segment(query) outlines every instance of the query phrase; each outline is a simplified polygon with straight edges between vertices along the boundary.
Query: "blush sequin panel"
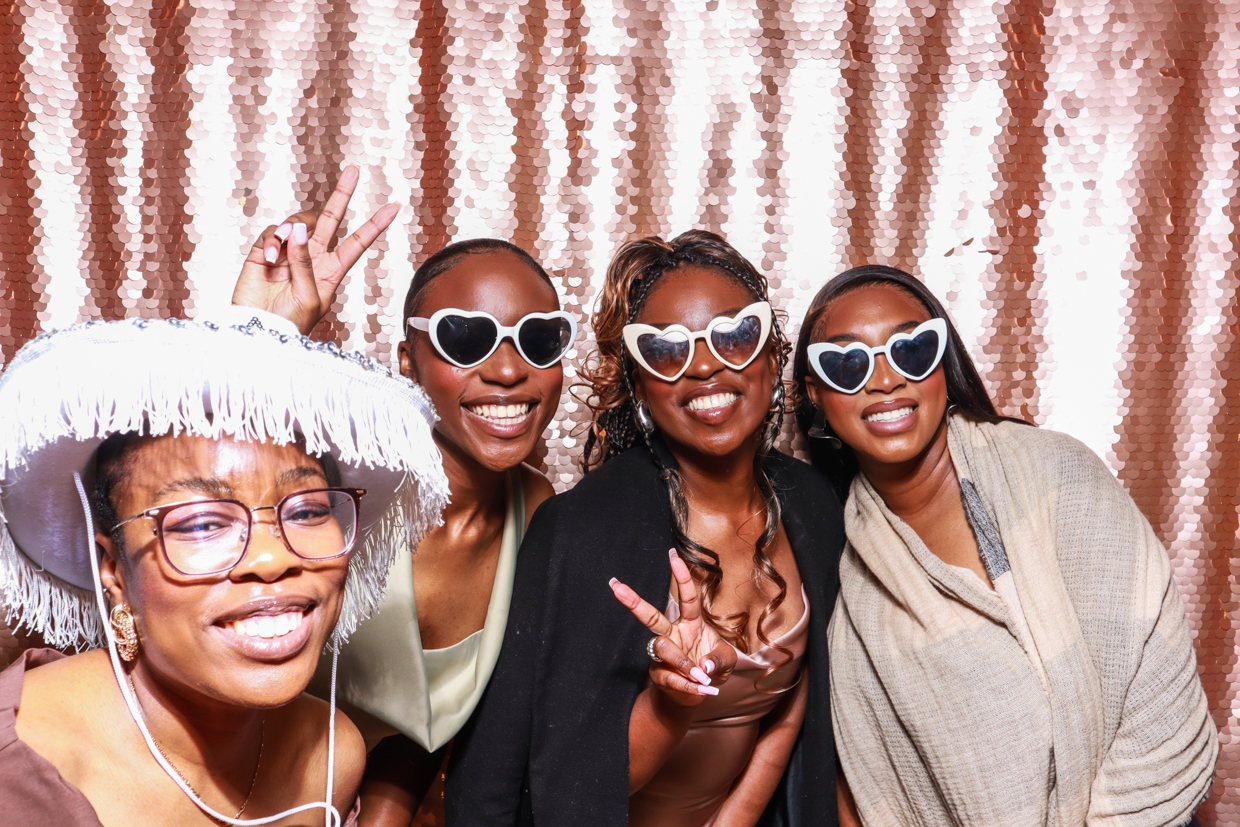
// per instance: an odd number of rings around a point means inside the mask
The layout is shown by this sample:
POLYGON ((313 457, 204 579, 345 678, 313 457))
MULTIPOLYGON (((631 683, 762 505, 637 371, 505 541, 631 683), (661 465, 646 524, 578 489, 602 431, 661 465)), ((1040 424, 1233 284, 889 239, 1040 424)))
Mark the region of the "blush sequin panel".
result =
MULTIPOLYGON (((511 238, 542 260, 585 331, 609 255, 632 236, 702 227, 722 232, 770 277, 774 305, 786 314, 792 338, 813 294, 835 273, 861 262, 889 263, 914 272, 945 300, 1002 410, 1075 435, 1107 459, 1168 546, 1197 638, 1200 669, 1221 734, 1222 756, 1206 823, 1240 824, 1240 681, 1237 534, 1240 529, 1240 112, 1240 0, 1054 3, 1050 0, 792 0, 424 2, 293 0, 18 0, 0 15, 0 364, 41 330, 82 320, 187 315, 227 302, 243 255, 259 231, 293 211, 321 207, 344 164, 358 164, 363 175, 342 235, 387 201, 403 205, 396 223, 350 275, 316 334, 392 363, 402 335, 401 302, 416 264, 451 240, 480 236, 511 238)), ((561 491, 576 481, 587 409, 567 386, 560 409, 535 457, 561 491)), ((589 349, 581 344, 570 354, 569 385, 589 349)), ((17 645, 0 631, 0 663, 17 645)), ((803 448, 789 427, 780 445, 803 448)))

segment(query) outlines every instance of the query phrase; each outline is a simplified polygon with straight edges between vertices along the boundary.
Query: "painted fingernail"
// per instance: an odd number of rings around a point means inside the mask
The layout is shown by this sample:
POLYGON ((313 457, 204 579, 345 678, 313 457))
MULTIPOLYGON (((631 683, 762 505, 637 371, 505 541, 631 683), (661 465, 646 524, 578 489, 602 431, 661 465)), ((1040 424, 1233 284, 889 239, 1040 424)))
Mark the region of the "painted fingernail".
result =
POLYGON ((714 661, 709 659, 705 661, 705 665, 704 669, 707 675, 712 674, 715 667, 714 661))
POLYGON ((705 672, 700 668, 695 666, 690 671, 690 675, 702 685, 710 685, 710 679, 706 672, 705 672))
POLYGON ((614 576, 608 581, 608 585, 613 588, 617 585, 619 581, 614 576))
POLYGON ((286 240, 293 229, 292 225, 287 223, 280 226, 272 234, 282 242, 286 240))
POLYGON ((268 247, 265 252, 265 259, 267 263, 271 264, 276 262, 279 254, 278 247, 268 247))
POLYGON ((698 686, 697 689, 698 693, 704 695, 717 696, 719 693, 719 688, 711 686, 698 686))
POLYGON ((292 238, 295 244, 302 245, 306 244, 308 236, 306 223, 297 223, 293 227, 292 238))
POLYGON ((669 550, 669 559, 676 559, 678 555, 677 549, 673 548, 669 550))

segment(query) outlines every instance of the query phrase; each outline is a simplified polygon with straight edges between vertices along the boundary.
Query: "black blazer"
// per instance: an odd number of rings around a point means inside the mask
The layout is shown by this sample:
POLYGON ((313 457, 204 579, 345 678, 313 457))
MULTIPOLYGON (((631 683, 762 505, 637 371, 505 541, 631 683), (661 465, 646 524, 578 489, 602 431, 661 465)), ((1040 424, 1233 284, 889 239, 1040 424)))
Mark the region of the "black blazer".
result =
MULTIPOLYGON (((658 607, 666 602, 670 579, 667 550, 674 546, 668 491, 647 449, 638 447, 608 461, 567 492, 547 500, 534 516, 521 546, 503 648, 488 687, 473 717, 454 740, 445 793, 446 823, 451 827, 511 825, 622 827, 628 822, 628 733, 631 710, 645 680, 649 663, 645 646, 651 635, 614 597, 607 583, 614 575, 658 607)), ((836 494, 819 472, 799 460, 773 452, 766 468, 782 507, 782 521, 800 571, 810 605, 810 634, 807 650, 808 707, 796 750, 762 823, 804 827, 836 824, 835 754, 829 703, 826 629, 838 590, 838 563, 844 541, 842 507, 836 494)))

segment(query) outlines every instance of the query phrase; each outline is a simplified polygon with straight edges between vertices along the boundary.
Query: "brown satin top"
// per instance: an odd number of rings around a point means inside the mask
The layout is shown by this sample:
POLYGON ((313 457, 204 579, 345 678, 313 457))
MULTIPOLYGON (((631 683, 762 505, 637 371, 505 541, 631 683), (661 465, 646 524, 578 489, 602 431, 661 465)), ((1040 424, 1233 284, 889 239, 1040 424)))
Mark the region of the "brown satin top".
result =
MULTIPOLYGON (((790 687, 797 679, 808 641, 809 619, 809 599, 801 588, 805 610, 796 624, 773 642, 790 650, 794 658, 764 678, 767 668, 784 660, 784 654, 769 646, 750 654, 738 652, 735 670, 721 687, 719 696, 708 697, 696 707, 687 734, 650 782, 630 798, 630 826, 635 827, 708 827, 713 823, 733 785, 745 768, 757 742, 761 721, 785 696, 771 691, 790 687)), ((673 596, 666 613, 673 621, 679 616, 678 604, 673 596)))

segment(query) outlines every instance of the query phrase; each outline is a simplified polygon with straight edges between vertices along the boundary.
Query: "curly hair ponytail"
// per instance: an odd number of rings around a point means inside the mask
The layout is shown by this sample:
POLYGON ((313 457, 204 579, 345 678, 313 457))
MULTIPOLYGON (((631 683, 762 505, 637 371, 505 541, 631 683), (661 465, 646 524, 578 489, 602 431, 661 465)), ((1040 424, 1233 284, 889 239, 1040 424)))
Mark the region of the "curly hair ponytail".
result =
MULTIPOLYGON (((747 611, 721 617, 711 610, 723 578, 718 554, 688 536, 688 505, 680 472, 664 463, 647 434, 637 425, 632 379, 636 367, 623 345, 623 327, 635 320, 654 286, 666 275, 687 264, 712 269, 739 283, 757 301, 768 301, 767 281, 749 261, 718 235, 707 231, 687 231, 668 242, 654 236, 625 244, 610 263, 602 294, 592 320, 596 346, 581 372, 590 392, 585 400, 593 415, 581 462, 586 471, 644 442, 667 485, 672 509, 672 530, 679 554, 701 580, 703 616, 733 647, 746 652, 745 630, 750 619, 747 611)), ((782 510, 765 470, 765 463, 781 427, 786 407, 782 376, 791 349, 778 317, 773 320, 770 337, 774 341, 777 365, 776 388, 754 459, 754 474, 765 512, 765 525, 754 545, 755 582, 770 581, 778 591, 761 613, 755 628, 763 645, 773 645, 764 630, 765 621, 785 602, 788 586, 765 552, 779 530, 782 510)), ((789 659, 789 650, 776 646, 789 659)))

